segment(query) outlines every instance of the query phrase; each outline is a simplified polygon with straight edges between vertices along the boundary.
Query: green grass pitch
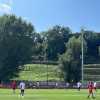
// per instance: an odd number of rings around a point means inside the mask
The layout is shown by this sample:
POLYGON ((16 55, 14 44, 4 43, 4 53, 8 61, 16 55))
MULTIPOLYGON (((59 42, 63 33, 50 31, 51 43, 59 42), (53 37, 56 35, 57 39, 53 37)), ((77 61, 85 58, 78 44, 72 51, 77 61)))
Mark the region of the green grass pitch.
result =
MULTIPOLYGON (((22 98, 19 94, 20 90, 16 90, 16 94, 13 94, 11 89, 0 89, 0 100, 91 100, 93 99, 88 99, 87 97, 88 93, 87 95, 88 91, 86 90, 81 90, 80 92, 76 90, 64 89, 31 89, 25 90, 25 96, 23 97, 22 98)), ((98 90, 96 94, 96 99, 94 100, 100 100, 100 91, 98 90)))

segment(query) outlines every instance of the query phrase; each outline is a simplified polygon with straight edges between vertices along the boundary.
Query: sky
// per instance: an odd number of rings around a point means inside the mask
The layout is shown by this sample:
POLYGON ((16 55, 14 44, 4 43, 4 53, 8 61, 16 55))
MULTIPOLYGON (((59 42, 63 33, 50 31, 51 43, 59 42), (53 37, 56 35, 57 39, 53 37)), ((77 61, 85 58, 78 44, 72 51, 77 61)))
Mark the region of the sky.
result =
POLYGON ((100 32, 100 0, 0 0, 0 15, 7 14, 15 14, 17 16, 21 16, 25 20, 32 23, 34 26, 37 32, 45 31, 51 28, 55 25, 59 25, 67 27, 70 27, 73 32, 79 32, 81 28, 81 27, 85 27, 87 29, 92 30, 98 32, 100 32))

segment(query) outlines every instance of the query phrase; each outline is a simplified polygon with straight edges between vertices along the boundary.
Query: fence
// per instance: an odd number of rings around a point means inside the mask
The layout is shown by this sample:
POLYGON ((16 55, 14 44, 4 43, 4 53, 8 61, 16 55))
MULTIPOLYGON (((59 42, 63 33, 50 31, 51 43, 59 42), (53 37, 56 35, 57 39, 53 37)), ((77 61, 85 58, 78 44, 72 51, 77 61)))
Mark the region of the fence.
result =
MULTIPOLYGON (((68 83, 61 81, 50 81, 52 82, 48 81, 49 82, 45 81, 24 81, 26 85, 26 88, 29 89, 76 89, 77 87, 77 83, 68 83)), ((2 88, 11 88, 11 83, 13 82, 9 81, 5 81, 1 83, 0 86, 2 88)), ((86 89, 88 84, 89 83, 83 83, 81 87, 82 89, 86 89)), ((17 88, 19 88, 19 85, 20 81, 16 81, 17 85, 17 88)), ((100 82, 97 82, 97 88, 100 88, 100 82)))

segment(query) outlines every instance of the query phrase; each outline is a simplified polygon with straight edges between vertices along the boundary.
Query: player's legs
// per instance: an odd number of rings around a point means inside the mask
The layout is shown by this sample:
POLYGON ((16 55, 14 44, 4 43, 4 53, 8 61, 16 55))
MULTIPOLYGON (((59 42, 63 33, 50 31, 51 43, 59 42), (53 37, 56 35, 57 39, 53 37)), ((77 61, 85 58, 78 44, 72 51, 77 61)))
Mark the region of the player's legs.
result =
POLYGON ((80 91, 80 87, 77 87, 77 90, 80 91))
POLYGON ((94 88, 94 89, 97 93, 97 88, 95 87, 94 88))
POLYGON ((80 92, 80 88, 79 86, 79 90, 80 92))
POLYGON ((88 97, 89 99, 91 95, 93 99, 95 98, 94 94, 92 90, 89 90, 89 94, 88 97))
POLYGON ((92 94, 92 90, 89 90, 88 98, 90 98, 91 94, 92 94))
POLYGON ((22 88, 20 91, 20 95, 22 96, 22 88))
POLYGON ((15 88, 13 88, 13 94, 15 94, 15 88))
POLYGON ((94 100, 95 97, 93 91, 92 93, 92 97, 94 100))
POLYGON ((91 94, 89 92, 88 97, 89 99, 91 94))
POLYGON ((24 89, 22 89, 21 92, 21 96, 24 96, 24 89))

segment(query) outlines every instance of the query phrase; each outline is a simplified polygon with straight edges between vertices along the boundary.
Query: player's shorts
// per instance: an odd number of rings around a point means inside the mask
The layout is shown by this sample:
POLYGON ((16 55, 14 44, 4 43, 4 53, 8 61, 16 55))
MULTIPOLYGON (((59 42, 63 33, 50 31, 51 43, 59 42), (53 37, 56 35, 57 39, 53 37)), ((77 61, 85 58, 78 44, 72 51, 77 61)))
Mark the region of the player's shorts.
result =
POLYGON ((89 89, 89 92, 90 94, 94 92, 93 91, 92 89, 89 89))
POLYGON ((24 89, 21 89, 21 92, 24 93, 24 89))
POLYGON ((93 88, 96 90, 96 87, 93 88))
POLYGON ((81 87, 78 87, 79 90, 81 87))
POLYGON ((17 87, 13 87, 13 90, 17 89, 15 88, 17 87))

